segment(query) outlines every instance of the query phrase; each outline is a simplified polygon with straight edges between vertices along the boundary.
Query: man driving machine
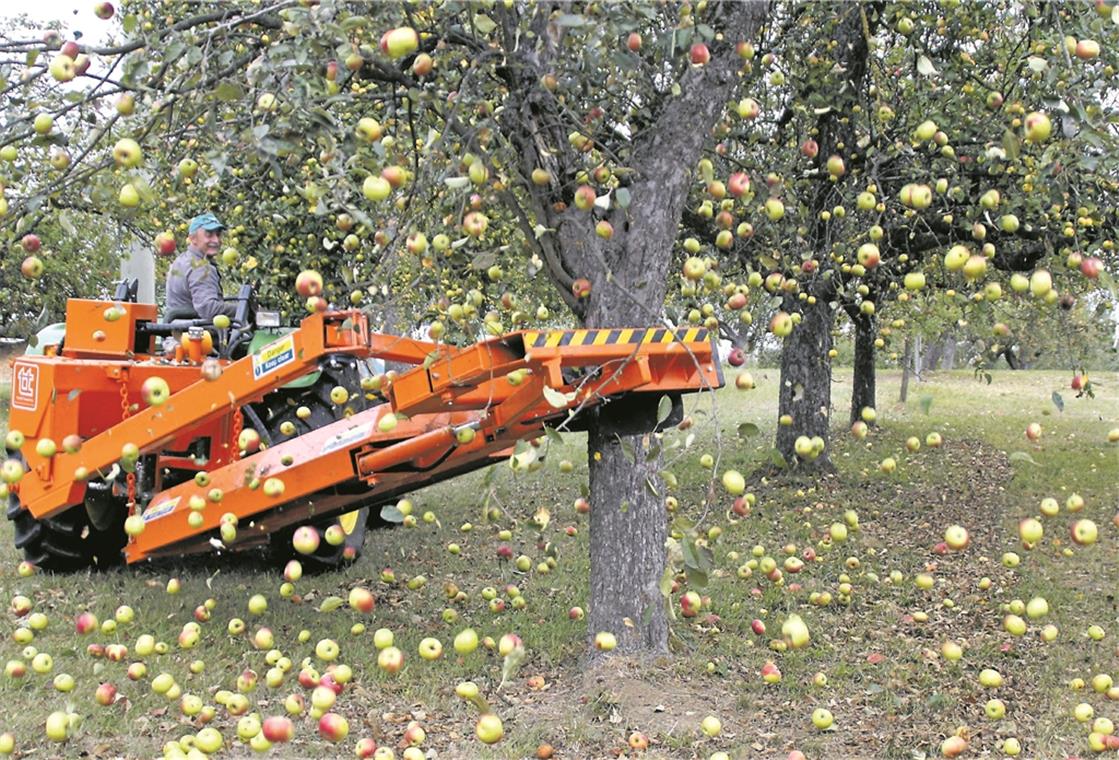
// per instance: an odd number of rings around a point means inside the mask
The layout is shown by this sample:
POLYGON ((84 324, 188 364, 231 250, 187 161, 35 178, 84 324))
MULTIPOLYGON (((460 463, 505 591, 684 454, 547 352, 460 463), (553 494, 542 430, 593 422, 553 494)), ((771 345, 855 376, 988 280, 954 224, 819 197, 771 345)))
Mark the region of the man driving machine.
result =
POLYGON ((207 212, 194 217, 188 227, 189 247, 172 262, 168 271, 166 285, 166 304, 164 320, 168 322, 185 319, 203 319, 211 322, 220 313, 232 318, 236 315, 237 303, 224 301, 220 276, 211 259, 221 250, 222 233, 225 227, 213 213, 207 212))

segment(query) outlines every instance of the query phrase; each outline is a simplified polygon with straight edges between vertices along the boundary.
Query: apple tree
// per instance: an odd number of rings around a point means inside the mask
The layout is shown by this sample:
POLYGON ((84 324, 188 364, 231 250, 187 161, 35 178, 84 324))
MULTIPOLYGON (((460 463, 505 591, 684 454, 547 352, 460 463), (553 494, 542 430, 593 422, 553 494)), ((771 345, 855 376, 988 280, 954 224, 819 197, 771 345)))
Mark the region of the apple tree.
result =
MULTIPOLYGON (((9 247, 69 207, 95 211, 146 236, 167 253, 191 214, 213 208, 231 225, 221 261, 233 279, 254 280, 262 299, 300 310, 290 285, 301 268, 323 271, 329 300, 403 313, 405 322, 440 324, 433 337, 465 341, 522 324, 575 323, 594 327, 660 323, 680 219, 700 157, 742 83, 768 9, 765 3, 706 2, 682 6, 502 2, 375 5, 337 1, 236 3, 201 9, 190 2, 123 2, 108 42, 89 47, 64 35, 0 39, 0 49, 25 60, 4 70, 5 113, 0 142, 11 148, 1 231, 9 247)), ((614 631, 623 651, 666 649, 666 613, 661 589, 666 529, 656 441, 647 434, 658 422, 658 397, 608 405, 588 421, 592 513, 591 631, 614 631)))

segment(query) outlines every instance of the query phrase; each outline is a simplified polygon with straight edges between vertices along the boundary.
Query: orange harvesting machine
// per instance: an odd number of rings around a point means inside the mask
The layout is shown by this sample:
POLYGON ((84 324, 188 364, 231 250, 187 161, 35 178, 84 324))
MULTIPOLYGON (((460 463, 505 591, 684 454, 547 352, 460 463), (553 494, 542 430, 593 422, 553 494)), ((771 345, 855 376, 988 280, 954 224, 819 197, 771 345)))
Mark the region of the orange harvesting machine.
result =
POLYGON ((159 323, 155 306, 127 300, 121 301, 69 300, 64 332, 13 361, 7 457, 0 466, 0 496, 6 495, 16 543, 28 561, 46 569, 67 570, 207 552, 266 548, 277 555, 335 565, 359 553, 367 524, 381 519, 377 508, 412 490, 500 461, 530 462, 546 426, 576 429, 587 411, 628 394, 678 394, 722 386, 723 378, 712 336, 703 328, 655 328, 518 331, 462 347, 372 332, 361 310, 327 311, 310 315, 292 330, 268 332, 240 321, 221 329, 200 322, 159 323), (398 373, 370 372, 369 362, 374 359, 412 366, 398 373))

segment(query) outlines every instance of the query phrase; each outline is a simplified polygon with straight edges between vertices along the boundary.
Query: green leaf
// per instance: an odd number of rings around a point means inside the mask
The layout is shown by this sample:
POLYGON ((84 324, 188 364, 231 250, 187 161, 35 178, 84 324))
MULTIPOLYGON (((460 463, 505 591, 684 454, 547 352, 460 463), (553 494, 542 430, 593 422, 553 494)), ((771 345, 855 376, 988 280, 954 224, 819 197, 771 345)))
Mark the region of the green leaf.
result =
POLYGON ((220 83, 217 87, 214 92, 215 97, 219 100, 227 102, 232 102, 240 100, 244 97, 244 89, 237 83, 226 80, 220 83))
POLYGON ((917 71, 923 76, 928 77, 938 74, 937 70, 928 57, 923 54, 919 56, 917 63, 917 71))
POLYGON ((1039 466, 1037 462, 1033 459, 1029 453, 1022 451, 1017 451, 1010 454, 1008 458, 1011 463, 1026 462, 1035 466, 1039 466))
POLYGON ((741 438, 748 438, 759 433, 759 428, 755 423, 749 422, 744 422, 739 425, 737 429, 737 435, 741 438))
POLYGON ((922 412, 927 416, 929 413, 934 400, 932 396, 926 394, 921 397, 919 403, 922 412))
POLYGON ((787 463, 779 450, 773 447, 768 453, 768 458, 771 464, 778 468, 783 468, 787 466, 787 463))
POLYGON ((636 465, 636 458, 633 445, 629 440, 624 439, 617 435, 615 435, 623 452, 629 460, 631 464, 636 465))
POLYGON ((624 187, 619 187, 614 194, 615 203, 617 207, 624 209, 629 207, 632 199, 629 189, 624 187))
POLYGON ((1053 404, 1057 407, 1058 411, 1063 413, 1064 408, 1064 404, 1063 397, 1057 391, 1053 391, 1051 395, 1051 399, 1053 404))
POLYGON ((337 596, 330 596, 323 599, 323 600, 319 607, 319 612, 331 612, 340 608, 345 604, 345 600, 337 596))
POLYGON ((646 478, 645 485, 651 496, 658 498, 661 496, 655 484, 651 478, 646 478))
POLYGON ((671 566, 666 566, 658 585, 660 592, 665 599, 669 598, 671 596, 672 588, 674 581, 674 573, 671 566))
POLYGON ((658 425, 668 418, 672 411, 672 399, 667 395, 663 395, 658 402, 657 419, 657 425, 658 425))
POLYGON ((574 393, 568 394, 558 391, 548 386, 543 386, 543 396, 550 406, 557 409, 567 407, 574 398, 574 393))
POLYGON ((1012 161, 1016 161, 1020 154, 1020 143, 1018 138, 1013 130, 1008 129, 1004 131, 1002 139, 1002 146, 1008 159, 1012 161))
POLYGON ((387 522, 396 523, 402 523, 404 518, 403 513, 394 505, 385 505, 381 508, 380 517, 387 522))
POLYGON ((475 29, 484 35, 488 35, 496 29, 497 25, 493 20, 483 13, 476 13, 473 18, 473 24, 475 29))
POLYGON ((544 431, 548 440, 558 445, 563 445, 563 440, 562 435, 556 429, 545 426, 544 431))
POLYGON ((124 32, 130 34, 135 31, 138 25, 139 21, 138 17, 134 14, 127 14, 122 21, 122 27, 124 32))
POLYGON ((708 582, 708 575, 704 572, 690 567, 686 567, 685 572, 689 585, 690 585, 696 588, 705 588, 708 582))

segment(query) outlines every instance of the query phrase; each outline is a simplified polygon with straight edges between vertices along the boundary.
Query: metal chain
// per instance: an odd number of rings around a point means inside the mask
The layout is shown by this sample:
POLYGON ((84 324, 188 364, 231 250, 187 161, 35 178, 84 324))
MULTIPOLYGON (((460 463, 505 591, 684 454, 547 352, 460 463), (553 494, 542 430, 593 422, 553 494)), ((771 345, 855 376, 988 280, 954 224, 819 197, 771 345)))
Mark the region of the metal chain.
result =
POLYGON ((233 415, 232 450, 232 459, 237 461, 240 457, 239 437, 243 429, 243 416, 241 410, 237 409, 233 415))
MULTIPOLYGON (((136 510, 136 479, 135 472, 128 472, 126 476, 127 492, 127 504, 129 515, 135 514, 136 510)), ((122 373, 120 385, 120 392, 122 415, 120 420, 125 421, 130 415, 130 406, 128 398, 128 379, 126 373, 122 373)))

